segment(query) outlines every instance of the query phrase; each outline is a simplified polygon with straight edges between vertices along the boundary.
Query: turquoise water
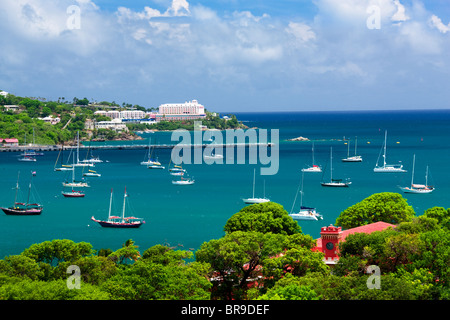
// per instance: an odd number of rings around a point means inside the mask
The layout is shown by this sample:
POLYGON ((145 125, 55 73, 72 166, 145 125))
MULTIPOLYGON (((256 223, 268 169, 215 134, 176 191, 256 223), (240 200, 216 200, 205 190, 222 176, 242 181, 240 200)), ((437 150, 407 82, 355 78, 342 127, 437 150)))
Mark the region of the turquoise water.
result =
MULTIPOLYGON (((37 172, 32 182, 45 209, 40 216, 17 217, 0 213, 0 257, 19 253, 34 243, 55 239, 67 239, 90 242, 95 249, 106 248, 117 249, 128 239, 133 239, 142 251, 155 244, 167 244, 185 249, 197 249, 203 242, 223 236, 223 228, 228 218, 245 206, 241 199, 252 195, 253 169, 260 166, 247 164, 223 165, 192 164, 184 166, 197 181, 192 186, 173 186, 167 170, 150 170, 139 164, 144 158, 146 149, 135 150, 95 150, 93 154, 108 162, 98 164, 95 169, 103 176, 89 179, 91 187, 86 189, 86 198, 72 199, 61 197, 62 183, 68 173, 53 170, 59 152, 47 152, 34 163, 17 162, 18 153, 0 152, 0 204, 5 207, 12 204, 17 174, 20 169, 22 194, 26 195, 27 184, 32 170, 37 172), (114 206, 120 211, 125 186, 129 195, 130 213, 147 221, 141 228, 127 230, 102 228, 89 219, 93 215, 97 218, 107 218, 111 187, 114 191, 114 206)), ((303 232, 318 238, 322 226, 334 223, 341 211, 376 192, 401 192, 398 187, 410 184, 413 155, 416 154, 415 182, 424 183, 426 165, 430 170, 429 182, 438 188, 429 195, 402 194, 418 215, 431 206, 450 207, 450 166, 450 111, 399 111, 392 112, 241 113, 237 115, 247 126, 280 130, 280 166, 276 176, 256 176, 256 196, 262 196, 264 184, 266 196, 290 212, 301 178, 301 168, 311 163, 311 142, 292 142, 285 139, 303 136, 315 141, 315 161, 324 168, 325 180, 329 175, 330 147, 333 147, 333 178, 351 178, 351 188, 325 188, 320 185, 322 174, 305 173, 303 205, 314 206, 324 217, 323 221, 299 222, 303 232), (401 160, 408 172, 401 174, 383 174, 372 172, 384 142, 384 130, 388 130, 387 163, 396 163, 401 160), (355 136, 358 136, 358 152, 363 158, 363 163, 344 163, 339 160, 347 156, 347 145, 343 142, 344 137, 352 139, 349 152, 352 156, 355 136)), ((144 139, 134 143, 147 144, 149 136, 156 143, 170 143, 170 133, 161 132, 152 134, 143 134, 144 139)), ((167 168, 170 158, 170 149, 157 149, 159 159, 167 168)), ((298 196, 296 210, 300 205, 298 196)))

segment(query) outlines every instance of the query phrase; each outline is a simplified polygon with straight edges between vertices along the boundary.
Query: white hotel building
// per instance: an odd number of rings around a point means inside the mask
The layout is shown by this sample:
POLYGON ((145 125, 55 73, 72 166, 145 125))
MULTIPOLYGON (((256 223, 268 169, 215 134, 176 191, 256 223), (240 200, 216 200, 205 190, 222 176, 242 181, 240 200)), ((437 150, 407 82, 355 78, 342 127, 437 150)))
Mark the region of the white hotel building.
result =
POLYGON ((199 104, 197 100, 193 100, 188 102, 182 103, 167 104, 163 104, 159 106, 159 112, 156 116, 156 120, 159 121, 163 120, 167 121, 174 120, 187 120, 200 119, 206 117, 205 108, 203 105, 199 104))
POLYGON ((125 124, 133 122, 148 123, 163 121, 186 120, 201 119, 206 117, 205 108, 203 105, 199 104, 197 100, 194 100, 184 103, 164 104, 159 106, 159 113, 152 113, 139 110, 126 110, 122 111, 112 110, 104 111, 106 110, 100 110, 93 113, 110 117, 112 121, 101 121, 95 123, 95 127, 111 129, 118 131, 126 130, 125 124))

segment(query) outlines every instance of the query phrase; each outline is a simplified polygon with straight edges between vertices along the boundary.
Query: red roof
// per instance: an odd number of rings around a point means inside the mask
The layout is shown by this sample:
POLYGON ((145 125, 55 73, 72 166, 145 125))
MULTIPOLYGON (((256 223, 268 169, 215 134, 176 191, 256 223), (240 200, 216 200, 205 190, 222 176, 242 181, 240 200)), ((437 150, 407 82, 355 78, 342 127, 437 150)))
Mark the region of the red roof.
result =
POLYGON ((6 143, 18 143, 18 139, 14 138, 8 138, 4 139, 0 138, 0 142, 4 141, 6 143))
MULTIPOLYGON (((377 231, 381 231, 386 229, 390 227, 394 228, 397 226, 384 222, 380 221, 374 223, 349 229, 340 232, 340 242, 343 242, 348 235, 356 233, 366 233, 368 234, 377 231)), ((320 238, 316 240, 317 244, 314 250, 320 250, 321 252, 322 244, 322 239, 320 238)))

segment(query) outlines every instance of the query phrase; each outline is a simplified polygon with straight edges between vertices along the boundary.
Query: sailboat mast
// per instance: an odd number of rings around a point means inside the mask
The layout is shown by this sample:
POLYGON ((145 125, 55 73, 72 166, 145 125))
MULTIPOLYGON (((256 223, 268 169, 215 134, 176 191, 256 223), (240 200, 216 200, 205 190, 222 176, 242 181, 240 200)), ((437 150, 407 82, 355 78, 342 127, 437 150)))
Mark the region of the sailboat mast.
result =
POLYGON ((386 167, 386 151, 387 145, 386 147, 387 141, 387 130, 385 130, 385 137, 384 148, 383 163, 383 167, 386 167))
POLYGON ((304 178, 304 174, 302 171, 302 182, 300 194, 301 194, 300 209, 301 211, 303 200, 303 194, 304 178))
POLYGON ((331 182, 332 180, 332 174, 333 170, 332 165, 332 146, 330 149, 330 170, 331 182))
POLYGON ((414 176, 415 166, 415 155, 414 153, 413 160, 413 167, 412 172, 411 185, 411 189, 413 185, 414 176))
POLYGON ((79 162, 79 131, 77 131, 77 165, 79 162))
POLYGON ((112 200, 113 194, 113 189, 111 189, 110 202, 109 206, 108 219, 110 219, 111 215, 112 200))
POLYGON ((355 137, 355 157, 357 154, 357 137, 355 137))
POLYGON ((122 221, 124 221, 125 215, 125 203, 127 195, 126 190, 126 186, 125 188, 124 199, 123 203, 122 214, 122 221))
POLYGON ((254 173, 253 184, 253 194, 252 198, 256 197, 255 196, 255 175, 256 169, 254 169, 254 173))
POLYGON ((20 170, 18 173, 18 176, 16 184, 16 189, 14 201, 14 205, 16 204, 17 200, 17 196, 19 188, 19 182, 20 170))
POLYGON ((312 144, 312 164, 314 167, 314 141, 312 144))
POLYGON ((31 176, 29 184, 29 186, 26 205, 27 207, 29 204, 30 195, 31 189, 31 184, 32 176, 31 176))

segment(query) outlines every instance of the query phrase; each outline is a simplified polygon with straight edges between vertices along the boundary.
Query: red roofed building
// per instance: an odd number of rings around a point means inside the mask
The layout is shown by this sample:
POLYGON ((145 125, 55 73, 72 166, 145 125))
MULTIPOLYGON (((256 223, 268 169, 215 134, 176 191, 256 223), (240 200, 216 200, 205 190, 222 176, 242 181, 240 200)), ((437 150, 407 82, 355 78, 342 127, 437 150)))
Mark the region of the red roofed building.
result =
POLYGON ((380 221, 378 222, 362 226, 346 230, 342 230, 342 228, 331 225, 327 227, 321 227, 321 238, 317 239, 317 244, 315 248, 312 249, 315 251, 319 251, 324 253, 324 262, 328 265, 332 265, 336 264, 339 259, 338 245, 340 242, 344 242, 346 237, 351 234, 358 233, 365 233, 369 234, 375 231, 381 231, 386 229, 390 227, 395 228, 395 225, 380 221))
POLYGON ((19 141, 17 140, 19 139, 13 138, 5 138, 7 139, 0 138, 0 143, 2 143, 4 147, 5 146, 18 146, 19 141))

